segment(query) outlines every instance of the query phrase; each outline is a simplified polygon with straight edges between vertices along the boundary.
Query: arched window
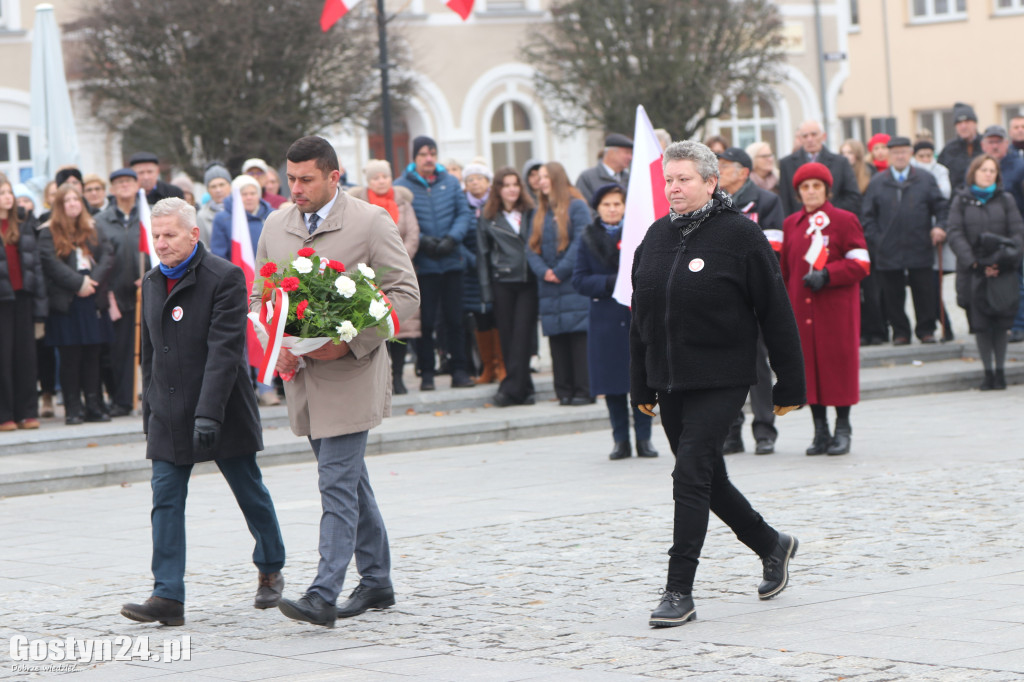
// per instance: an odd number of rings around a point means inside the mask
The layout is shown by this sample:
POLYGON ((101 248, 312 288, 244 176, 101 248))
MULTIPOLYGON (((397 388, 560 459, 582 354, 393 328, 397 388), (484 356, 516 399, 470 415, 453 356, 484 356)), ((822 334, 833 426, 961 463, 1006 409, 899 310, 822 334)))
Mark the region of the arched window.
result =
POLYGON ((492 162, 495 169, 505 166, 520 168, 533 157, 534 141, 534 133, 529 114, 524 106, 514 101, 506 101, 493 112, 489 126, 492 162))
POLYGON ((754 142, 761 141, 769 143, 773 150, 778 151, 777 140, 777 123, 773 106, 769 100, 760 96, 739 95, 725 108, 716 121, 718 133, 729 140, 731 146, 743 148, 754 142))

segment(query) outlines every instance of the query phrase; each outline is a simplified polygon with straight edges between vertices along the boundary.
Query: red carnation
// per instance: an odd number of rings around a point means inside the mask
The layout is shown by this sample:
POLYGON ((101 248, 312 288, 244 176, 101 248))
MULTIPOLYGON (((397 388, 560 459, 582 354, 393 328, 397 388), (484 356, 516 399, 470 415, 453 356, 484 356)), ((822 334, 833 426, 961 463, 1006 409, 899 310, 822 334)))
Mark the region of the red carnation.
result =
POLYGON ((300 284, 300 280, 296 277, 285 277, 281 282, 281 288, 286 292, 293 292, 299 289, 300 284))
POLYGON ((301 257, 307 257, 313 256, 315 252, 313 248, 306 247, 298 251, 297 255, 301 257))
POLYGON ((304 319, 305 312, 309 305, 309 300, 302 300, 298 305, 296 311, 296 315, 297 319, 304 319))
POLYGON ((338 272, 345 272, 345 268, 344 264, 338 261, 333 260, 329 260, 328 267, 338 272))
POLYGON ((268 262, 262 266, 260 270, 260 275, 265 278, 271 276, 276 273, 278 269, 276 263, 272 262, 268 262))

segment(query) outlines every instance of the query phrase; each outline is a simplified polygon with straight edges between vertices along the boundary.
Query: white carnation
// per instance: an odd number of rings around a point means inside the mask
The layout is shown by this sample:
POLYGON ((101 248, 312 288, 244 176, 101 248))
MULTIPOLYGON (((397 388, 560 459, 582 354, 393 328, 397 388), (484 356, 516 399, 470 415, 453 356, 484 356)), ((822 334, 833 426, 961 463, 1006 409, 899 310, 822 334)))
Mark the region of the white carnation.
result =
POLYGON ((313 268, 313 264, 310 259, 303 257, 299 257, 293 260, 291 264, 294 269, 301 274, 307 274, 311 272, 313 268))
POLYGON ((379 300, 374 299, 370 302, 368 310, 369 313, 374 319, 379 320, 385 316, 388 310, 386 305, 379 300))
POLYGON ((371 280, 375 278, 375 273, 373 269, 368 266, 364 263, 359 263, 357 268, 362 275, 366 278, 371 280))
POLYGON ((339 294, 345 298, 351 298, 356 291, 356 284, 351 278, 343 274, 335 280, 335 286, 339 294))
POLYGON ((345 342, 349 342, 357 335, 357 331, 353 324, 347 320, 341 322, 343 323, 335 328, 341 340, 345 342))

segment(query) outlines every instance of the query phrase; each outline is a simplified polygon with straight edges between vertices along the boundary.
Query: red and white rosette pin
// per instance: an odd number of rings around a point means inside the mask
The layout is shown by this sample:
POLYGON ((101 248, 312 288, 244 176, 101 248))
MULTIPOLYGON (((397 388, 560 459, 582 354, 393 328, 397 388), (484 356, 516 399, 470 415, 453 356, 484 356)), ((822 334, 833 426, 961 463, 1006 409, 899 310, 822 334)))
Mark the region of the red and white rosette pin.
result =
POLYGON ((810 228, 819 232, 830 224, 830 219, 828 215, 821 211, 818 211, 810 217, 810 228))
POLYGON ((275 370, 281 349, 289 306, 288 294, 282 288, 274 288, 272 292, 273 305, 269 300, 264 302, 260 311, 260 320, 268 332, 269 337, 262 365, 259 370, 258 381, 264 384, 272 383, 275 370))

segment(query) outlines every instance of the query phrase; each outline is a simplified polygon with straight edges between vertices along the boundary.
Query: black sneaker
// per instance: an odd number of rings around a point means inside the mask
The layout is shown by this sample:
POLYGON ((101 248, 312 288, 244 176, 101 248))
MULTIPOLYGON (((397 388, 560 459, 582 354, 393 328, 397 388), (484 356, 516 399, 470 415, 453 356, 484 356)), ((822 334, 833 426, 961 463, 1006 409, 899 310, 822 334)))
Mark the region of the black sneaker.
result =
POLYGON ((695 607, 691 595, 662 589, 660 603, 651 614, 649 622, 650 627, 660 628, 681 626, 687 622, 696 619, 695 607))
POLYGON ((780 593, 788 585, 788 566, 790 558, 795 556, 799 543, 796 538, 779 532, 777 545, 768 556, 762 557, 763 567, 763 579, 758 588, 758 597, 762 600, 770 599, 780 593))

